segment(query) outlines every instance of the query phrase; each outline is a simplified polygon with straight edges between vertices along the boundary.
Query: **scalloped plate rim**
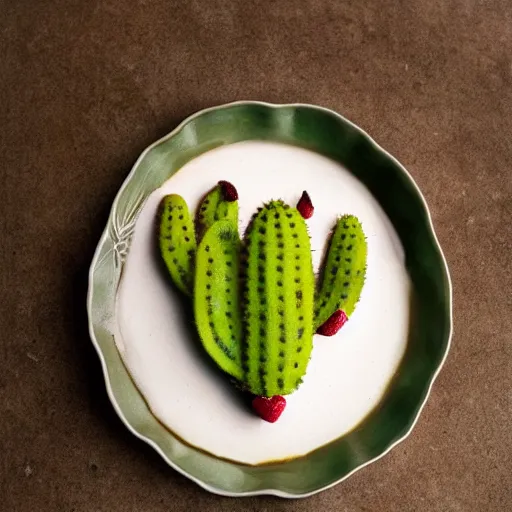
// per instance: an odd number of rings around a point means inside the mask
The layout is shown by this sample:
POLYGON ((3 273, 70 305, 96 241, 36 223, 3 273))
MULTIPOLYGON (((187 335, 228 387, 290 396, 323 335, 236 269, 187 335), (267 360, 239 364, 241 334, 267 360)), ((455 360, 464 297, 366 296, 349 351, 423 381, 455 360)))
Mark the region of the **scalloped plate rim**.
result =
POLYGON ((306 498, 334 487, 365 467, 381 459, 395 447, 407 439, 416 425, 428 400, 434 384, 450 352, 453 332, 453 290, 448 265, 434 228, 430 211, 425 198, 409 172, 397 159, 383 148, 364 130, 337 112, 326 107, 305 103, 286 103, 282 104, 251 100, 239 100, 202 109, 187 117, 171 131, 145 148, 135 162, 118 191, 112 204, 107 223, 97 244, 88 274, 88 289, 86 303, 88 318, 89 335, 99 357, 104 377, 107 394, 113 407, 121 421, 132 434, 152 447, 165 461, 169 466, 207 491, 221 496, 232 497, 243 497, 269 495, 289 499, 306 498), (205 483, 199 478, 181 468, 169 458, 157 443, 139 432, 128 422, 116 399, 112 389, 107 361, 95 335, 90 313, 92 305, 93 275, 99 256, 102 245, 108 235, 108 228, 114 211, 125 188, 132 179, 140 163, 152 149, 174 136, 192 121, 207 113, 230 108, 236 106, 262 106, 270 109, 293 108, 306 108, 324 112, 347 124, 370 143, 377 151, 383 154, 394 163, 407 178, 422 206, 425 212, 429 231, 443 264, 443 269, 446 279, 446 287, 448 310, 448 329, 445 352, 436 370, 431 376, 425 396, 420 404, 414 419, 404 434, 391 444, 379 455, 361 464, 340 478, 326 485, 305 493, 291 493, 272 488, 238 492, 227 491, 205 483))

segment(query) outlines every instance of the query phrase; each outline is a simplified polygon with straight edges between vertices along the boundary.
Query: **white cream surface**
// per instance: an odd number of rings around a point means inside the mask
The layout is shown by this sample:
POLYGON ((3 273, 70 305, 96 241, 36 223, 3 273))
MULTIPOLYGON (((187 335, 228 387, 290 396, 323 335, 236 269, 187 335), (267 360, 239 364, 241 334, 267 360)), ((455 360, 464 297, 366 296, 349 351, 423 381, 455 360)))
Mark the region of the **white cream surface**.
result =
POLYGON ((118 292, 116 342, 127 367, 154 414, 163 424, 190 444, 217 456, 251 464, 303 455, 343 435, 359 424, 379 402, 403 355, 408 338, 410 281, 404 265, 403 249, 390 221, 366 187, 337 163, 307 150, 275 143, 250 141, 226 146, 208 152, 188 163, 149 198, 140 212, 118 292), (265 201, 280 198, 294 206, 304 189, 308 191, 315 206, 314 216, 308 220, 315 270, 319 267, 329 232, 340 214, 352 213, 361 219, 368 243, 367 278, 359 304, 347 324, 333 338, 315 336, 313 353, 302 386, 287 398, 287 406, 280 419, 274 425, 261 420, 242 404, 230 381, 212 368, 204 355, 191 318, 185 318, 183 304, 186 299, 171 287, 158 261, 154 227, 158 204, 164 195, 174 192, 182 195, 194 211, 202 195, 222 179, 230 181, 237 187, 240 198, 240 231, 244 230, 252 214, 265 201))

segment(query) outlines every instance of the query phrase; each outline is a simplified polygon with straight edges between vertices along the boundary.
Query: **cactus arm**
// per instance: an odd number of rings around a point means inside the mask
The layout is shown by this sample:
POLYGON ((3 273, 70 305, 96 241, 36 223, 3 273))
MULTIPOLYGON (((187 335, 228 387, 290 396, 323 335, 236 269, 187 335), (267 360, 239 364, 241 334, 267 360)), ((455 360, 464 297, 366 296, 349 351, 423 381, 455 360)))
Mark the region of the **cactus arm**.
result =
POLYGON ((203 199, 200 204, 198 209, 197 218, 198 231, 202 234, 215 222, 219 220, 226 219, 231 220, 237 227, 238 223, 238 210, 239 212, 238 200, 233 200, 229 201, 225 199, 225 194, 221 185, 222 184, 217 184, 203 199))
POLYGON ((241 344, 242 330, 240 314, 239 293, 239 273, 240 241, 237 225, 229 220, 222 220, 213 223, 207 231, 200 243, 197 251, 194 294, 194 308, 196 324, 203 346, 210 356, 221 369, 238 380, 242 380, 243 376, 241 366, 241 344))
POLYGON ((314 322, 315 330, 320 326, 337 310, 343 310, 348 318, 352 314, 360 297, 365 278, 367 251, 367 244, 361 224, 354 215, 344 215, 338 219, 329 247, 321 274, 321 280, 315 300, 315 318, 314 322))
POLYGON ((184 294, 191 295, 193 284, 194 261, 196 250, 196 240, 193 222, 187 204, 181 196, 173 194, 164 197, 160 206, 160 219, 158 236, 161 255, 173 282, 184 294))
POLYGON ((246 236, 244 269, 244 346, 242 359, 246 385, 253 394, 264 396, 285 395, 293 392, 302 382, 312 350, 313 324, 314 280, 309 237, 304 219, 295 208, 291 208, 278 200, 268 204, 253 217, 246 236))

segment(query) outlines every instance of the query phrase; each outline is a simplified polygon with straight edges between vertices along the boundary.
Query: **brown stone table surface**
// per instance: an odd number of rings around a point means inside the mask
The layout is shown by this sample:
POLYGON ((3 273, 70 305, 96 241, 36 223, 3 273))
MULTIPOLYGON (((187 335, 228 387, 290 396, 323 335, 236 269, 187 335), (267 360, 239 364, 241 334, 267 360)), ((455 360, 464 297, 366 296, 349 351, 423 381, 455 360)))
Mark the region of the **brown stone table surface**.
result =
POLYGON ((282 511, 512 511, 512 226, 512 2, 508 0, 200 0, 55 0, 47 2, 1 0, 0 15, 0 511, 116 512, 213 510, 282 511), (133 437, 118 419, 107 398, 99 362, 88 337, 85 306, 88 268, 115 194, 141 151, 198 109, 239 99, 314 103, 337 110, 363 128, 407 167, 427 198, 454 284, 454 335, 451 353, 412 435, 389 454, 332 489, 305 500, 287 501, 269 497, 234 499, 212 496, 170 469, 153 450, 133 437))

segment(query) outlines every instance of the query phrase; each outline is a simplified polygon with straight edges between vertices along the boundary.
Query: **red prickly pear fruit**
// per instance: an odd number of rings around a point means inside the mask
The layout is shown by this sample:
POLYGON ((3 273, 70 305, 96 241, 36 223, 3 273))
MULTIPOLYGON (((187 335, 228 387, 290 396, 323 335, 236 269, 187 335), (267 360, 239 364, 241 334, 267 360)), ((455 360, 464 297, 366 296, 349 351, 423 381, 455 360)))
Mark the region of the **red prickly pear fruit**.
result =
POLYGON ((316 332, 321 335, 326 336, 332 336, 336 334, 346 322, 348 318, 344 311, 340 309, 336 311, 318 328, 316 332))
POLYGON ((301 215, 305 219, 309 219, 313 215, 314 211, 314 207, 312 203, 311 199, 309 195, 305 190, 303 193, 297 205, 297 209, 301 215))
POLYGON ((256 413, 264 420, 270 423, 276 422, 284 410, 286 405, 286 399, 282 396, 276 395, 269 398, 261 396, 256 396, 252 402, 252 406, 256 413))
POLYGON ((223 196, 226 201, 231 202, 237 201, 239 197, 238 194, 237 190, 233 184, 227 181, 221 181, 217 182, 221 188, 223 196))

